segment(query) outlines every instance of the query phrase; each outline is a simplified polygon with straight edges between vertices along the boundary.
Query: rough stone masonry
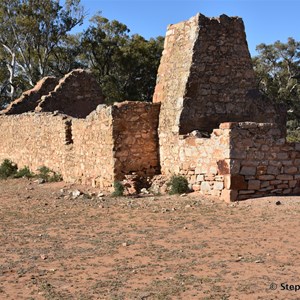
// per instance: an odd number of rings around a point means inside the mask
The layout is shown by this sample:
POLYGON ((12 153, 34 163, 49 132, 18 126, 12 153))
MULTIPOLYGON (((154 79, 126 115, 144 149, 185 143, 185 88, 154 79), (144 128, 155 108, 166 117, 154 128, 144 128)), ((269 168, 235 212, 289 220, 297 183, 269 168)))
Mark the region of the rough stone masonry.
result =
POLYGON ((126 101, 110 106, 104 105, 104 97, 92 75, 84 70, 75 70, 60 80, 51 77, 41 80, 34 89, 25 93, 0 114, 0 160, 8 158, 22 166, 26 165, 34 170, 43 165, 61 173, 65 181, 92 184, 104 190, 111 190, 114 181, 123 179, 132 174, 145 178, 158 176, 168 178, 174 174, 186 175, 192 189, 207 195, 220 197, 226 201, 232 201, 267 195, 295 194, 300 192, 300 144, 286 144, 285 133, 286 113, 284 108, 261 95, 257 88, 256 81, 247 44, 243 21, 239 18, 222 15, 217 18, 209 18, 198 14, 189 20, 168 27, 165 43, 157 78, 157 83, 152 103, 126 101))

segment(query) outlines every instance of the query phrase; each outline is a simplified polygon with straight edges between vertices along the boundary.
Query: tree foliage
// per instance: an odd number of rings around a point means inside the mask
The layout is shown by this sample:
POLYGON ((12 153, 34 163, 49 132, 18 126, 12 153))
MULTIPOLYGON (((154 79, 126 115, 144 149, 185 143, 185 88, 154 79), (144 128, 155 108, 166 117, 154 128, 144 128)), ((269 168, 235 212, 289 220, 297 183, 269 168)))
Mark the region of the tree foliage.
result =
POLYGON ((262 92, 275 101, 281 103, 285 103, 288 108, 288 129, 289 131, 297 129, 300 125, 300 46, 300 42, 297 42, 294 38, 289 38, 287 42, 283 43, 279 41, 269 45, 265 44, 261 44, 257 46, 258 55, 253 59, 256 73, 259 81, 259 86, 262 92))
POLYGON ((66 0, 63 7, 58 0, 3 0, 0 7, 0 108, 5 106, 24 91, 37 83, 42 77, 52 75, 60 77, 76 68, 89 68, 94 72, 105 95, 108 103, 130 100, 150 101, 155 88, 156 75, 163 47, 163 38, 159 37, 148 40, 139 35, 130 35, 129 27, 116 20, 110 21, 98 13, 90 21, 90 26, 83 32, 73 34, 69 33, 76 25, 81 24, 84 18, 84 12, 79 0, 66 0))
POLYGON ((155 39, 146 40, 141 36, 137 34, 130 36, 128 27, 116 20, 110 21, 98 14, 91 19, 91 25, 84 34, 83 41, 83 47, 85 50, 87 64, 95 73, 106 97, 108 103, 116 102, 126 100, 131 100, 150 101, 154 90, 156 79, 156 75, 163 47, 163 38, 159 37, 155 39))
POLYGON ((53 0, 2 0, 0 8, 0 43, 1 51, 4 52, 3 61, 7 68, 8 74, 5 84, 6 89, 5 92, 13 99, 19 86, 16 78, 21 77, 25 85, 32 86, 40 79, 45 76, 51 74, 51 60, 55 58, 53 55, 69 31, 77 25, 82 23, 84 17, 82 8, 80 5, 80 0, 66 0, 64 7, 59 4, 59 1, 53 0))

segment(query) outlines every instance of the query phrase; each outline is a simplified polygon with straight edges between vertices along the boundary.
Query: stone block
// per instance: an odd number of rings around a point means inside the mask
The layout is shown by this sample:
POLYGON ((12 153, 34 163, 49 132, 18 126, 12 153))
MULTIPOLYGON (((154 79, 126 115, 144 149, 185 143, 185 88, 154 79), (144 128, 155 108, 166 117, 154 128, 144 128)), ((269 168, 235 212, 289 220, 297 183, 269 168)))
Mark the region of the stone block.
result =
POLYGON ((224 185, 226 189, 231 190, 236 190, 247 189, 248 187, 248 185, 246 181, 245 180, 244 176, 240 175, 225 175, 224 178, 224 185))
POLYGON ((288 180, 289 181, 294 179, 293 175, 281 174, 279 175, 278 176, 277 174, 276 179, 281 180, 288 180))
POLYGON ((215 181, 224 181, 224 176, 222 175, 219 175, 215 176, 215 181))
POLYGON ((212 188, 210 183, 206 181, 203 181, 201 184, 201 191, 206 192, 206 191, 210 191, 212 188))
POLYGON ((204 175, 197 175, 196 180, 197 182, 201 182, 204 181, 204 175))
POLYGON ((255 192, 255 190, 241 190, 237 193, 239 193, 239 195, 243 195, 254 194, 255 192))
POLYGON ((277 185, 282 183, 282 181, 280 180, 271 180, 270 183, 272 185, 277 185))
POLYGON ((295 149, 296 151, 300 151, 300 143, 295 143, 295 149))
POLYGON ((289 188, 295 188, 297 185, 298 181, 296 180, 292 180, 290 181, 289 182, 289 188))
POLYGON ((284 167, 284 173, 289 174, 296 174, 298 170, 297 167, 293 166, 286 166, 288 167, 284 167))
POLYGON ((280 160, 287 160, 289 158, 288 153, 284 152, 281 152, 277 154, 277 158, 280 160))
POLYGON ((201 189, 201 185, 197 184, 193 184, 192 187, 193 191, 200 191, 201 189))
MULTIPOLYGON (((257 177, 260 179, 258 180, 271 180, 275 179, 275 176, 273 175, 261 175, 257 177)), ((278 179, 280 179, 279 177, 278 179)))
POLYGON ((214 182, 214 190, 223 190, 224 186, 224 183, 222 182, 214 182))
POLYGON ((281 161, 282 163, 282 165, 287 166, 292 166, 293 164, 292 160, 285 160, 281 161))
POLYGON ((281 167, 282 166, 282 162, 281 161, 271 160, 269 162, 270 167, 271 166, 281 167))
POLYGON ((240 161, 239 160, 231 159, 230 162, 230 174, 239 174, 240 169, 241 165, 240 161))
POLYGON ((291 194, 292 190, 293 189, 287 188, 289 189, 284 189, 282 192, 282 194, 287 195, 287 194, 291 194))
POLYGON ((214 181, 215 179, 215 175, 211 174, 206 174, 204 177, 205 181, 214 181))
POLYGON ((278 194, 282 193, 282 189, 278 189, 278 188, 270 191, 272 192, 270 193, 274 194, 278 194))
POLYGON ((229 174, 230 172, 230 167, 226 161, 227 160, 220 160, 217 162, 218 168, 218 174, 223 175, 229 174))
POLYGON ((266 192, 274 189, 274 186, 267 186, 269 187, 262 188, 258 191, 260 192, 266 192))
POLYGON ((280 171, 278 167, 274 166, 268 166, 267 170, 267 174, 277 175, 280 174, 280 171))
POLYGON ((218 173, 218 170, 216 166, 211 166, 209 169, 209 173, 215 175, 218 173))
POLYGON ((247 166, 243 166, 241 169, 240 174, 243 175, 255 175, 256 173, 256 167, 247 166))
POLYGON ((269 187, 271 185, 270 182, 271 181, 262 181, 261 184, 261 188, 269 187))
POLYGON ((247 155, 245 151, 244 150, 240 150, 232 149, 230 153, 230 157, 233 159, 246 159, 247 155))
POLYGON ((283 189, 289 188, 289 184, 280 184, 276 186, 278 187, 276 188, 283 189))
POLYGON ((248 189, 251 190, 259 190, 260 188, 260 180, 249 180, 248 183, 248 189))

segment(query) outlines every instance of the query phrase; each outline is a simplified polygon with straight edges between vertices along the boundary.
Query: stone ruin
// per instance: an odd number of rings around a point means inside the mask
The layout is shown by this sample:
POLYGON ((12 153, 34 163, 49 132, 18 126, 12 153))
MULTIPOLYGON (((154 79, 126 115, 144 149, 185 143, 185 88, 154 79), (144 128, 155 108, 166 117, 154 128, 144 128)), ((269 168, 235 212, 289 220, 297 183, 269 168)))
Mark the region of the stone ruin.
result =
POLYGON ((22 166, 26 165, 35 170, 43 164, 63 175, 64 181, 91 184, 107 191, 111 190, 114 181, 136 177, 150 179, 168 178, 174 174, 180 174, 187 178, 192 189, 206 195, 219 197, 226 201, 233 201, 269 195, 279 195, 296 194, 300 192, 300 143, 286 143, 286 112, 284 107, 275 104, 259 93, 249 53, 242 19, 223 15, 218 18, 209 18, 198 14, 189 20, 168 27, 155 90, 152 103, 126 101, 109 106, 104 105, 104 97, 92 75, 84 70, 75 70, 59 81, 51 77, 42 79, 35 88, 25 93, 0 114, 0 160, 8 158, 22 166))

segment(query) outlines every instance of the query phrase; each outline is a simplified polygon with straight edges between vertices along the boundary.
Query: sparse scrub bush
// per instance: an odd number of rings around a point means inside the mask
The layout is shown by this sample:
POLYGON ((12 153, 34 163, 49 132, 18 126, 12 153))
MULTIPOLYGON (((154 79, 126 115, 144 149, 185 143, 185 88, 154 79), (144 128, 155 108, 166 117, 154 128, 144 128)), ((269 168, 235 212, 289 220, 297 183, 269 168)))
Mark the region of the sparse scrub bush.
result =
POLYGON ((15 173, 14 178, 31 178, 35 176, 36 175, 32 172, 31 171, 28 166, 24 166, 23 168, 18 170, 16 174, 15 173))
POLYGON ((117 181, 115 181, 114 184, 114 192, 111 194, 115 197, 123 196, 124 191, 124 187, 121 182, 117 181))
POLYGON ((17 173, 17 169, 18 169, 17 165, 10 160, 9 159, 5 159, 0 166, 0 179, 6 179, 10 177, 12 177, 17 173))
POLYGON ((173 195, 174 194, 181 194, 185 193, 189 191, 188 182, 186 178, 182 176, 178 175, 173 175, 167 185, 168 185, 169 189, 169 194, 173 195))
POLYGON ((38 169, 39 173, 35 176, 42 179, 46 182, 57 182, 62 180, 62 178, 60 174, 52 170, 45 166, 43 166, 38 169))

